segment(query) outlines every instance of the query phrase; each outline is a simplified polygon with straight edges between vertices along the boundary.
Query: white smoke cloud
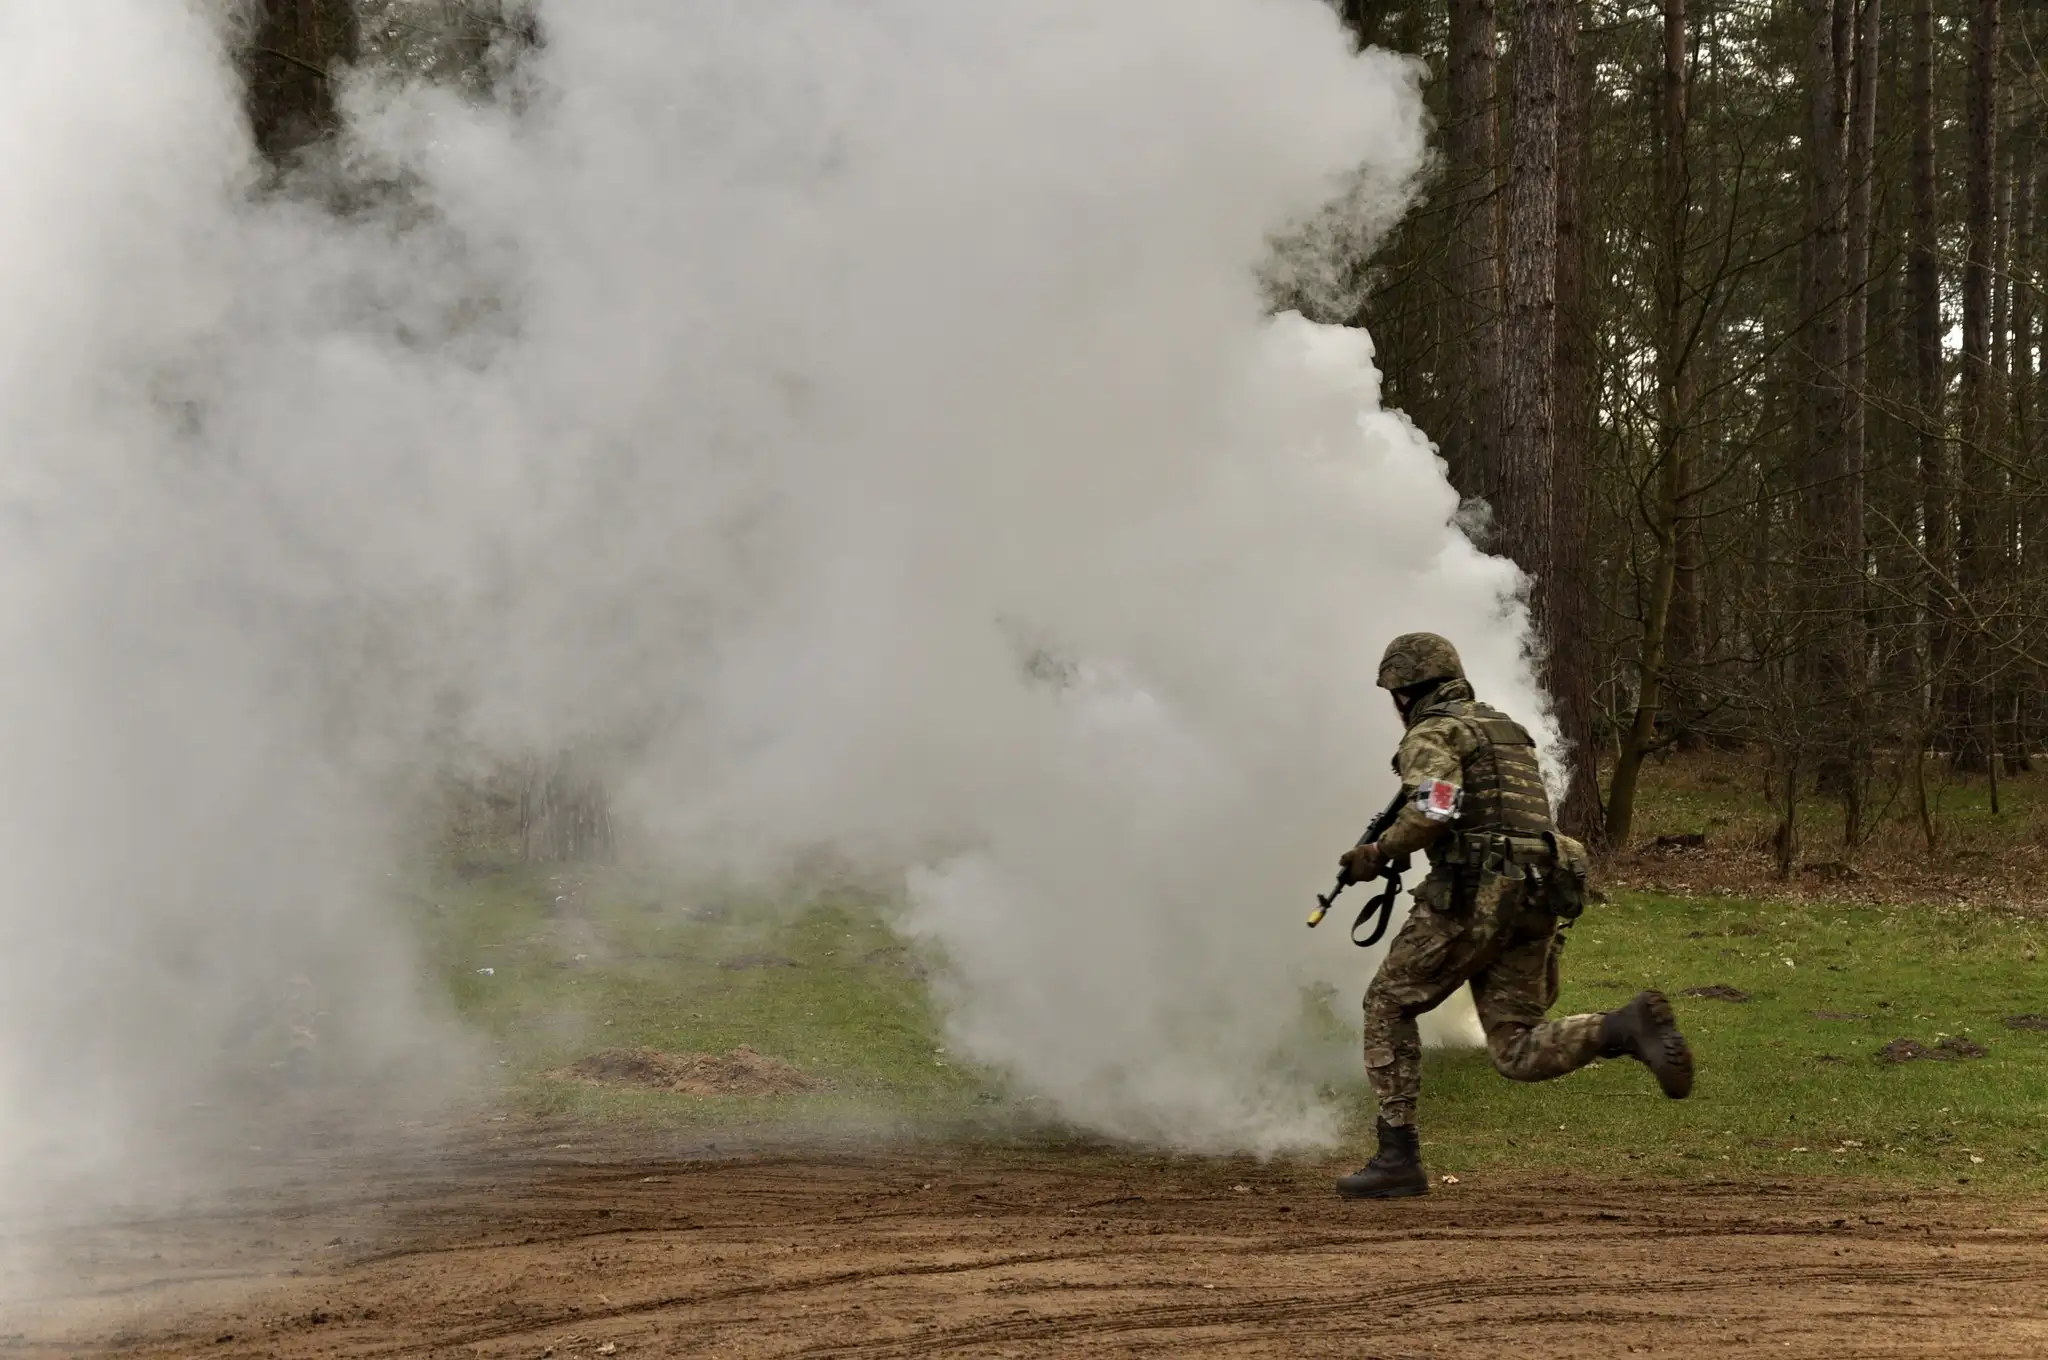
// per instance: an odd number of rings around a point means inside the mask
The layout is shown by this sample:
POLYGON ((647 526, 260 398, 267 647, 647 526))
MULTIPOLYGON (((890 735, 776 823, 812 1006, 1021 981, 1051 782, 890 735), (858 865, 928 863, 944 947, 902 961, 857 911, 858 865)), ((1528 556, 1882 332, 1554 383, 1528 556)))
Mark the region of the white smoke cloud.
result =
MULTIPOLYGON (((461 1050, 376 891, 395 856, 389 790, 447 730, 497 749, 592 735, 621 747, 620 804, 684 870, 773 874, 815 844, 908 872, 905 928, 944 947, 952 1041, 1090 1126, 1193 1146, 1270 1148, 1330 1136, 1313 1073, 1282 1060, 1306 980, 1364 983, 1348 947, 1298 924, 1312 892, 1388 790, 1395 717, 1370 680, 1386 637, 1419 626, 1452 634, 1487 696, 1534 718, 1512 572, 1448 527, 1457 504, 1423 435, 1382 410, 1365 337, 1264 316, 1255 278, 1270 235, 1345 187, 1388 220, 1426 152, 1413 67, 1350 47, 1318 0, 1194 0, 1170 7, 1075 0, 553 5, 522 117, 433 90, 358 81, 345 153, 350 181, 405 186, 333 210, 259 193, 216 12, 196 2, 74 0, 0 8, 0 423, 7 445, 0 543, 0 764, 11 776, 0 823, 0 1192, 174 1161, 173 1112, 227 1089, 221 1041, 244 997, 306 971, 362 1073, 461 1050), (1070 664, 1065 683, 1026 670, 1034 648, 1070 664)), ((1469 1040, 1469 1010, 1437 1033, 1469 1040)))

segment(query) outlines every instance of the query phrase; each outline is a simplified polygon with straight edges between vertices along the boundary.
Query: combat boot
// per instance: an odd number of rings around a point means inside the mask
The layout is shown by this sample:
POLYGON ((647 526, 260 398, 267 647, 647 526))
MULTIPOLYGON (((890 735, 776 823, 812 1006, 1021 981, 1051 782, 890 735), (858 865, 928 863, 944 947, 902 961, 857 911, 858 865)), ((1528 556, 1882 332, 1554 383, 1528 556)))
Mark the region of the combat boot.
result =
POLYGON ((1627 1005, 1603 1016, 1600 1034, 1602 1057, 1632 1056, 1648 1066, 1667 1098, 1682 1099, 1690 1095, 1695 1075, 1691 1050, 1676 1025, 1671 1007, 1663 993, 1652 990, 1640 993, 1627 1005))
POLYGON ((1381 1119, 1377 1126, 1379 1151, 1363 1169, 1336 1181, 1338 1193, 1344 1198, 1389 1198, 1419 1196, 1428 1192, 1428 1180, 1419 1160, 1419 1137, 1416 1128, 1394 1126, 1381 1119))

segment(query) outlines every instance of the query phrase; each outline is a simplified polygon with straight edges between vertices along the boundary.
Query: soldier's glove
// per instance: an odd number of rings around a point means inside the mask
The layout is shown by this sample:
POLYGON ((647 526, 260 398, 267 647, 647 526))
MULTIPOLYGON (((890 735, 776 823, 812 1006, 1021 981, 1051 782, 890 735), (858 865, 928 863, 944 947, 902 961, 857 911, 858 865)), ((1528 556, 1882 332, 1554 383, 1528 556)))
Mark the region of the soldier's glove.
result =
POLYGON ((1357 883, 1370 881, 1378 875, 1383 860, 1377 842, 1358 846, 1347 852, 1340 859, 1340 873, 1345 883, 1357 883))

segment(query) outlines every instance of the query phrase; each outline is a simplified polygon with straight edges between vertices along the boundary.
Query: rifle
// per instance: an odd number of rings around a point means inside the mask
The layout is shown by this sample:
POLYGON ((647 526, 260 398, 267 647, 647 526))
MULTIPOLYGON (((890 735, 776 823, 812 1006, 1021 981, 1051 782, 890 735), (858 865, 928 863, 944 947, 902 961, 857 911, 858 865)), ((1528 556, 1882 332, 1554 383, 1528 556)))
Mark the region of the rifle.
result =
MULTIPOLYGON (((1401 876, 1410 868, 1410 857, 1403 856, 1396 860, 1382 862, 1376 874, 1366 882, 1384 880, 1386 887, 1368 901, 1355 920, 1351 932, 1352 943, 1360 947, 1371 947, 1382 938, 1390 922, 1392 908, 1402 889, 1401 876), (1376 916, 1370 935, 1363 939, 1358 936, 1359 929, 1376 916)), ((1406 787, 1398 789, 1386 807, 1375 818, 1357 844, 1364 845, 1378 840, 1395 822, 1409 797, 1406 787)), ((1312 928, 1319 924, 1336 899, 1353 880, 1341 874, 1330 893, 1317 896, 1317 908, 1308 916, 1307 925, 1312 928)))

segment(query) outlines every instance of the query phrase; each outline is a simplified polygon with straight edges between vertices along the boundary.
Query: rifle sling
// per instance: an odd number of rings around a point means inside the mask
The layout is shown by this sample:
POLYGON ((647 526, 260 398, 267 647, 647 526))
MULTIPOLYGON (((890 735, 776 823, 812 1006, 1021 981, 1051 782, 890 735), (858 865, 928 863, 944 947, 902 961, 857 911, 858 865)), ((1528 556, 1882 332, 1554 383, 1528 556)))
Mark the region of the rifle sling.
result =
POLYGON ((1368 948, 1378 943, 1385 934, 1390 923, 1392 908, 1401 891, 1401 875, 1397 872, 1390 872, 1385 877, 1385 887, 1380 893, 1369 899, 1355 920, 1351 932, 1352 942, 1359 947, 1368 948), (1364 939, 1359 938, 1358 931, 1376 916, 1370 934, 1364 939))

